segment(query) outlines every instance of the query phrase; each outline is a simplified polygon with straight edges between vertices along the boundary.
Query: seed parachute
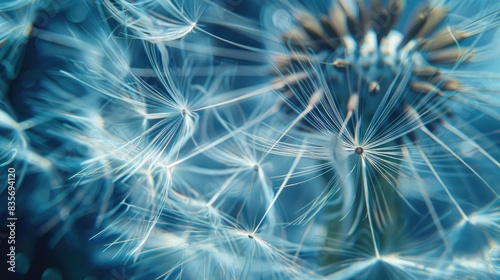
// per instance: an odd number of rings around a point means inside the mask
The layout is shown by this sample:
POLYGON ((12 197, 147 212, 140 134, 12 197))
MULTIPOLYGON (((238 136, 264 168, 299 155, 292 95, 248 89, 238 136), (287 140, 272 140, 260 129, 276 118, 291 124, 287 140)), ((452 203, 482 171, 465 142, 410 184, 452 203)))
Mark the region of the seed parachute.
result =
MULTIPOLYGON (((0 4, 0 180, 6 183, 12 170, 16 175, 15 272, 3 270, 1 279, 10 279, 15 274, 28 279, 500 279, 500 56, 497 49, 500 39, 500 4, 493 0, 464 1, 456 0, 191 0, 18 0, 0 4)), ((1 183, 2 199, 6 199, 12 186, 1 183)))

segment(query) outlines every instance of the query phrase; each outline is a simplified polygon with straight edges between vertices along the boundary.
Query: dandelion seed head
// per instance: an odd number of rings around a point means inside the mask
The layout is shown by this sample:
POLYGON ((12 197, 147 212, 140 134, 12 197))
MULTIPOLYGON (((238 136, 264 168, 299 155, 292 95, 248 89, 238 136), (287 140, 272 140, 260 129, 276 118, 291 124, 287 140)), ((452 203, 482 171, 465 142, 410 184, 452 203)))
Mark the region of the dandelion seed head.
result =
MULTIPOLYGON (((110 14, 125 27, 131 30, 135 33, 135 38, 149 41, 155 43, 167 42, 177 40, 184 37, 193 31, 197 26, 199 18, 203 15, 206 5, 206 1, 198 0, 187 2, 177 0, 169 1, 161 1, 157 3, 153 1, 142 1, 138 3, 134 3, 126 0, 118 1, 104 1, 104 4, 110 14)), ((123 34, 128 34, 125 30, 123 34)))

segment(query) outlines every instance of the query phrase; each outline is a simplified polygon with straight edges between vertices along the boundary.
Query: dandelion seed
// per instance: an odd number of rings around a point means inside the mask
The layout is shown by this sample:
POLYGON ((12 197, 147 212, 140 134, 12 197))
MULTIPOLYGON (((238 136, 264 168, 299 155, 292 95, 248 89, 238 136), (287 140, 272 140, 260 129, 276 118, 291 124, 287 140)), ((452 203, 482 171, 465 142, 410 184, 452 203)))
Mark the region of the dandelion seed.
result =
POLYGON ((0 133, 0 166, 22 164, 33 183, 49 177, 48 187, 31 195, 44 204, 35 213, 42 213, 41 231, 51 236, 52 245, 70 236, 104 245, 102 252, 88 251, 91 258, 105 264, 126 264, 137 279, 261 279, 372 278, 395 279, 448 278, 493 278, 499 275, 494 251, 499 245, 498 186, 500 116, 495 46, 500 25, 500 6, 492 1, 464 3, 453 0, 428 0, 419 5, 401 0, 347 0, 315 1, 289 0, 258 2, 161 0, 82 2, 87 11, 74 19, 75 7, 57 12, 48 25, 33 27, 33 16, 47 2, 24 0, 0 5, 0 40, 4 85, 16 77, 18 64, 12 50, 28 42, 36 64, 26 60, 18 83, 23 90, 6 92, 1 84, 0 133))

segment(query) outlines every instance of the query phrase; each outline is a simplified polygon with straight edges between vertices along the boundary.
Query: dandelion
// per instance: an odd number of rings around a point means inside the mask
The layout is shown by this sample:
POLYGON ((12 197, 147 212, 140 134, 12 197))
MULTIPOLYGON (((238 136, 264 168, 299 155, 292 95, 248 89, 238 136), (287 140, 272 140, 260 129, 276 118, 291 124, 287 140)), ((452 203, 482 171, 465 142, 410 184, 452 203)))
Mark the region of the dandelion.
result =
MULTIPOLYGON (((37 26, 12 43, 19 45, 30 35, 40 65, 27 64, 18 79, 23 85, 18 103, 28 111, 17 118, 18 105, 0 107, 0 141, 6 148, 0 151, 0 166, 36 160, 25 169, 51 180, 49 188, 39 187, 42 197, 40 232, 50 234, 52 245, 70 239, 103 247, 82 250, 101 266, 126 265, 136 279, 308 279, 315 278, 348 279, 493 278, 497 276, 498 218, 500 152, 498 148, 499 119, 498 68, 493 64, 500 20, 500 6, 492 1, 466 3, 450 0, 428 0, 417 6, 402 0, 265 1, 244 12, 249 3, 229 4, 224 1, 84 1, 88 13, 77 21, 61 10, 46 26, 37 26)), ((7 21, 26 31, 30 24, 7 21)), ((12 37, 13 27, 2 33, 12 37)), ((7 100, 18 93, 2 94, 7 100)))

